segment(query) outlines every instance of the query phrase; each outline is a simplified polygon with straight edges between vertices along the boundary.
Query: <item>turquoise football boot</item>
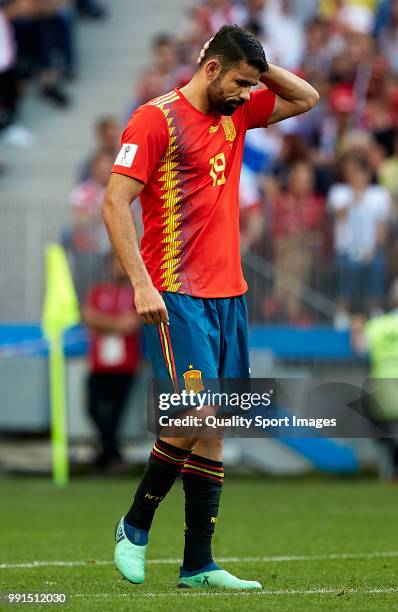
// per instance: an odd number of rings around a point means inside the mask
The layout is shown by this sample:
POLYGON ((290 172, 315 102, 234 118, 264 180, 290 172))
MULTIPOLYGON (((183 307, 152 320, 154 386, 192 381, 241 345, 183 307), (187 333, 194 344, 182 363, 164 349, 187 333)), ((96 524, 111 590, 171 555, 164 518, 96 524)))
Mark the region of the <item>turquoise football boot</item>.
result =
POLYGON ((203 568, 199 573, 185 571, 181 568, 179 581, 177 587, 182 588, 211 589, 215 588, 222 589, 247 590, 252 589, 261 589, 262 585, 258 582, 239 579, 225 570, 221 569, 213 562, 207 568, 203 568))
POLYGON ((147 544, 142 545, 134 544, 127 536, 124 521, 124 517, 122 517, 116 526, 115 533, 116 547, 115 545, 114 559, 117 568, 126 579, 132 583, 136 584, 140 584, 144 582, 145 574, 145 557, 147 544))

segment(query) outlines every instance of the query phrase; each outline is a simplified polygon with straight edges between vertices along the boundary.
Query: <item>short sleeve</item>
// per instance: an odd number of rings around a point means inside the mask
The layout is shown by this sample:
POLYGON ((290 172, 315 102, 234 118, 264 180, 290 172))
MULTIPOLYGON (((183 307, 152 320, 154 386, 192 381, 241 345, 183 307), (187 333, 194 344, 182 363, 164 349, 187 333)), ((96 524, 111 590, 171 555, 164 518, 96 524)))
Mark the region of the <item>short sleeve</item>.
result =
POLYGON ((245 104, 246 120, 246 129, 250 129, 268 126, 268 121, 275 107, 275 93, 269 89, 261 89, 252 92, 250 100, 245 104))
POLYGON ((142 182, 147 183, 157 164, 165 152, 168 145, 169 135, 166 120, 160 108, 148 104, 140 107, 133 113, 128 124, 122 134, 121 141, 121 148, 114 163, 112 172, 126 175, 142 182))

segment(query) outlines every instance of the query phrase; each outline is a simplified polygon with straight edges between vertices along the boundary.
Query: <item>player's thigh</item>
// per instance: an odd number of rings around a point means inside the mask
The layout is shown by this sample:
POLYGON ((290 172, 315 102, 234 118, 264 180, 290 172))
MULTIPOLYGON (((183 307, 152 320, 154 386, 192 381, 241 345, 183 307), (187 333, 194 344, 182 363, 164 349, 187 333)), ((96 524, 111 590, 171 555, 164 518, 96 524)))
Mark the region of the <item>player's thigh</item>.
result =
POLYGON ((218 378, 218 359, 219 333, 209 319, 209 314, 206 310, 202 299, 175 293, 165 292, 161 295, 165 302, 169 316, 169 325, 160 324, 156 325, 144 325, 144 331, 155 378, 189 378, 191 372, 194 380, 194 373, 201 378, 218 378))

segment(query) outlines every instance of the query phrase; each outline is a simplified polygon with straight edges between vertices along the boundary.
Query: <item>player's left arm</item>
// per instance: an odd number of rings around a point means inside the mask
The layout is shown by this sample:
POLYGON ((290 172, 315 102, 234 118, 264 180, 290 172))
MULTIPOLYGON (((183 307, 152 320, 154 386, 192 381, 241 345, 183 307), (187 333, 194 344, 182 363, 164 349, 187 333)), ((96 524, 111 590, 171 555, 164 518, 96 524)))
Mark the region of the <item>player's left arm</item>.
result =
POLYGON ((293 116, 299 115, 308 111, 315 106, 319 99, 319 94, 308 82, 294 74, 278 66, 269 63, 267 72, 262 74, 260 79, 269 89, 275 93, 275 105, 273 111, 268 120, 268 125, 272 124, 293 116))

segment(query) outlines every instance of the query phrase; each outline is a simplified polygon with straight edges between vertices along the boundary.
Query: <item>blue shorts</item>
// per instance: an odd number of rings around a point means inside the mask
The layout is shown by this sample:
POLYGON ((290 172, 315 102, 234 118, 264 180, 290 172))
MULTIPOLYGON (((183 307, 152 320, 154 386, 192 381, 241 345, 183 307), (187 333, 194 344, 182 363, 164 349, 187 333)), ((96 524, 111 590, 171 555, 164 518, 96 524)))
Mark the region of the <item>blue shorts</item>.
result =
POLYGON ((162 296, 165 302, 169 316, 169 325, 143 325, 155 379, 172 378, 173 380, 186 378, 183 374, 195 377, 195 372, 203 379, 219 379, 230 378, 245 379, 250 377, 249 362, 246 301, 244 295, 228 298, 200 298, 172 292, 163 292, 162 296))

